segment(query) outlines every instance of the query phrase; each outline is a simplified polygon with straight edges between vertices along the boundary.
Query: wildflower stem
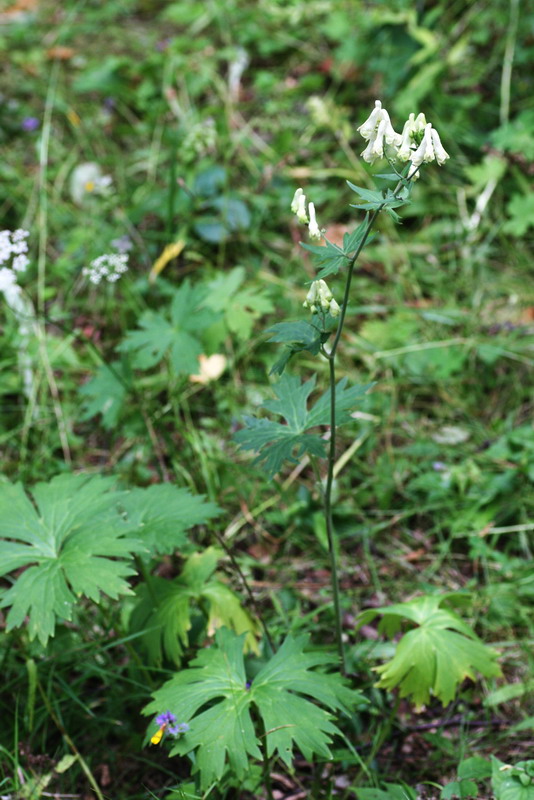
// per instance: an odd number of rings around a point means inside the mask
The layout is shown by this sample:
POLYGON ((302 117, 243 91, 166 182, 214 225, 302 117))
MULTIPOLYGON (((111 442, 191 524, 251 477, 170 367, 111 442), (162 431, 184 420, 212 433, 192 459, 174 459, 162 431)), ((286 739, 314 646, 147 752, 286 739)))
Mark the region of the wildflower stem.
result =
MULTIPOLYGON (((342 637, 342 619, 340 601, 340 592, 335 535, 332 514, 332 492, 336 451, 336 397, 335 358, 343 327, 348 304, 353 273, 356 262, 365 244, 376 219, 384 205, 374 211, 370 218, 364 234, 349 264, 343 300, 341 308, 338 326, 330 352, 324 351, 329 363, 330 397, 330 444, 327 462, 327 476, 324 494, 324 508, 328 543, 332 577, 332 585, 335 615, 336 637, 342 675, 346 675, 346 663, 344 647, 342 637)), ((400 180, 396 190, 403 184, 400 180)))
POLYGON ((256 615, 263 629, 272 654, 276 653, 276 649, 269 630, 249 584, 247 580, 231 550, 226 543, 223 537, 217 531, 213 531, 215 536, 229 558, 233 566, 240 578, 256 615))

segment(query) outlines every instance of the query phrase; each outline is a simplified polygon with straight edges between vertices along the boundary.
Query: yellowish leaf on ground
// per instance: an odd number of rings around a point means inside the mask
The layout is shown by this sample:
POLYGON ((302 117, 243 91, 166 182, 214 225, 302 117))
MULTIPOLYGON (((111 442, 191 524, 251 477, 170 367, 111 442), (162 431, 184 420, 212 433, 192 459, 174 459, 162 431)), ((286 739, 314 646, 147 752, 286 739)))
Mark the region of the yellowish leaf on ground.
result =
POLYGON ((149 274, 149 282, 154 282, 156 278, 163 270, 170 261, 175 258, 181 253, 185 246, 185 241, 179 239, 177 242, 167 245, 152 267, 149 274))

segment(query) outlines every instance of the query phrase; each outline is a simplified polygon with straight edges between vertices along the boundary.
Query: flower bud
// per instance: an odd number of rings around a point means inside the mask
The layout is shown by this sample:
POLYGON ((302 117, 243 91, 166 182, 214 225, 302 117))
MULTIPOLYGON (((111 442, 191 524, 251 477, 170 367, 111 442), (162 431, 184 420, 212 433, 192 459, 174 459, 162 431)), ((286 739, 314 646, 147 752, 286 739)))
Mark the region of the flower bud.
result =
POLYGON ((298 188, 295 192, 293 199, 291 203, 291 211, 295 214, 297 214, 299 206, 299 198, 303 195, 303 191, 302 188, 298 188))
POLYGON ((335 318, 339 316, 340 315, 341 309, 339 305, 336 301, 335 299, 332 299, 330 303, 329 310, 330 315, 335 318))
POLYGON ((304 224, 308 223, 308 217, 306 211, 306 197, 304 194, 300 194, 297 200, 297 209, 296 213, 298 221, 304 224))

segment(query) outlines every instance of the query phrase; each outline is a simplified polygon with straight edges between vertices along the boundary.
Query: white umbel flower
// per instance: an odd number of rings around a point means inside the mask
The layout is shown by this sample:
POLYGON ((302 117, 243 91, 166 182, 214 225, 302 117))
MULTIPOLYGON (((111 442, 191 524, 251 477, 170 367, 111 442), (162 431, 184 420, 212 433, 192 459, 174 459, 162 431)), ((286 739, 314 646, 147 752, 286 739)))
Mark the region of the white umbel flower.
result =
POLYGON ((101 255, 90 262, 90 266, 82 268, 82 274, 88 278, 90 282, 96 285, 105 280, 109 283, 115 283, 128 269, 128 261, 129 257, 127 253, 113 253, 101 255))
POLYGON ((4 292, 12 287, 16 282, 16 274, 10 268, 4 267, 0 267, 0 292, 4 292))
POLYGON ((321 240, 322 236, 321 231, 318 225, 316 220, 316 216, 314 204, 310 202, 308 207, 309 219, 309 234, 310 238, 317 240, 321 240))

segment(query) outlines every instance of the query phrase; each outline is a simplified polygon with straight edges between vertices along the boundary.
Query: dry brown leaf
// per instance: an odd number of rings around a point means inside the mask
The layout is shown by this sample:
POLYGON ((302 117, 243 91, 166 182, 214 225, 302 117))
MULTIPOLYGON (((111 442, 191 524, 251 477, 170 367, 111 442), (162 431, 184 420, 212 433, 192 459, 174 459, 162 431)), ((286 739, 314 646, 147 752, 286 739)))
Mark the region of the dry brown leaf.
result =
POLYGON ((76 53, 76 52, 73 48, 59 45, 48 49, 46 54, 48 59, 54 60, 58 60, 63 61, 71 59, 76 53))

